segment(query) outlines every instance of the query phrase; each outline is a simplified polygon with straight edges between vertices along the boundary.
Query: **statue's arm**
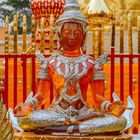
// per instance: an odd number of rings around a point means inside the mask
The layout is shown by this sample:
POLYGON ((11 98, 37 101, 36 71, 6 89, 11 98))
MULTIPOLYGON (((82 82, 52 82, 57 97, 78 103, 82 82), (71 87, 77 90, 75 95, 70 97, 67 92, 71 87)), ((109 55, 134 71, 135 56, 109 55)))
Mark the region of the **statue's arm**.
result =
POLYGON ((31 99, 29 102, 32 104, 33 108, 39 107, 38 106, 43 104, 45 102, 46 96, 49 92, 50 90, 50 77, 48 71, 48 62, 46 58, 44 58, 41 54, 42 59, 41 57, 41 63, 38 71, 37 80, 37 87, 35 96, 32 98, 31 99))
POLYGON ((91 87, 93 95, 94 103, 95 107, 99 109, 104 112, 108 112, 117 116, 119 116, 124 112, 125 108, 125 107, 121 101, 117 101, 112 103, 111 102, 106 100, 104 97, 105 88, 104 85, 104 79, 105 81, 104 73, 103 64, 105 63, 108 56, 108 53, 104 53, 103 55, 99 57, 96 61, 92 60, 92 61, 96 63, 93 63, 94 65, 91 81, 90 84, 91 82, 91 87))
POLYGON ((96 60, 95 61, 93 60, 95 62, 94 65, 93 72, 91 80, 91 87, 93 95, 94 103, 95 103, 95 107, 99 109, 104 112, 108 112, 109 110, 109 108, 111 105, 110 101, 107 101, 104 97, 105 88, 104 81, 105 79, 103 66, 105 63, 108 57, 108 53, 105 53, 102 55, 96 60))
POLYGON ((39 105, 43 104, 44 100, 45 102, 45 98, 46 96, 45 95, 49 92, 50 86, 50 82, 49 82, 50 80, 49 75, 47 69, 48 68, 47 64, 47 62, 48 64, 47 59, 45 59, 41 54, 40 59, 42 60, 40 66, 39 70, 38 71, 38 76, 37 89, 34 97, 26 98, 29 99, 25 101, 25 103, 17 105, 14 112, 16 117, 20 117, 25 116, 33 110, 31 109, 34 109, 38 107, 39 105))
POLYGON ((121 101, 117 101, 113 102, 112 103, 104 98, 105 87, 104 86, 104 73, 103 69, 99 69, 101 70, 96 70, 93 75, 93 77, 91 81, 91 88, 93 95, 93 96, 95 107, 103 112, 107 112, 117 116, 119 116, 125 111, 125 107, 123 103, 121 101))
POLYGON ((104 83, 104 71, 102 70, 95 70, 93 74, 93 76, 90 83, 91 87, 91 89, 93 97, 95 107, 101 110, 102 110, 102 106, 101 108, 102 105, 106 100, 104 97, 105 88, 104 83))
POLYGON ((49 94, 50 88, 50 81, 46 79, 38 79, 37 84, 36 95, 33 97, 37 100, 37 104, 36 107, 45 103, 47 96, 48 92, 49 94))
POLYGON ((35 96, 32 98, 30 102, 31 102, 34 108, 35 108, 44 103, 46 98, 47 93, 49 93, 50 89, 50 79, 48 71, 48 59, 46 58, 41 54, 36 54, 36 56, 40 63, 38 72, 37 77, 37 87, 35 96))
POLYGON ((50 83, 48 80, 40 79, 39 79, 37 83, 37 88, 35 96, 28 99, 28 101, 25 101, 25 103, 17 105, 17 106, 14 111, 15 116, 18 117, 22 117, 28 115, 28 112, 29 114, 32 110, 33 109, 37 108, 38 106, 44 103, 45 99, 46 96, 45 96, 48 92, 49 91, 50 83))

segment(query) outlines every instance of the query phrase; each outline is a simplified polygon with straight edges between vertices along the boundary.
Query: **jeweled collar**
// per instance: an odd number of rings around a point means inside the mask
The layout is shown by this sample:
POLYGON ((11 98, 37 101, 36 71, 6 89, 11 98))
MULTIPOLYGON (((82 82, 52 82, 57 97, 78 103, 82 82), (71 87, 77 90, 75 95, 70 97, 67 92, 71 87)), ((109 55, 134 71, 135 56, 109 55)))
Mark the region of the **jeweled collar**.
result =
POLYGON ((57 58, 57 60, 62 62, 69 63, 74 63, 72 62, 77 63, 82 63, 80 62, 85 61, 90 57, 87 55, 83 54, 77 57, 67 57, 63 55, 59 54, 57 58))

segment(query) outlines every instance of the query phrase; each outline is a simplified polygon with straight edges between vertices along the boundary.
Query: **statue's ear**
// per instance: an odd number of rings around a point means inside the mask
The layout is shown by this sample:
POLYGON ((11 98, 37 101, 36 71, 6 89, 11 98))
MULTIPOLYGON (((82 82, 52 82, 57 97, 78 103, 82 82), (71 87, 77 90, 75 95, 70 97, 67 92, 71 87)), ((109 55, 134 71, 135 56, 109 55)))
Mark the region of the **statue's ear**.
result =
POLYGON ((84 32, 83 35, 83 40, 85 40, 86 36, 86 32, 84 32))
POLYGON ((86 36, 86 32, 84 32, 83 35, 83 45, 85 42, 86 36))
POLYGON ((83 53, 85 54, 86 52, 86 47, 85 43, 86 37, 86 32, 84 32, 83 35, 83 40, 81 48, 83 53))
POLYGON ((59 40, 61 36, 59 31, 58 33, 57 31, 58 36, 59 40))

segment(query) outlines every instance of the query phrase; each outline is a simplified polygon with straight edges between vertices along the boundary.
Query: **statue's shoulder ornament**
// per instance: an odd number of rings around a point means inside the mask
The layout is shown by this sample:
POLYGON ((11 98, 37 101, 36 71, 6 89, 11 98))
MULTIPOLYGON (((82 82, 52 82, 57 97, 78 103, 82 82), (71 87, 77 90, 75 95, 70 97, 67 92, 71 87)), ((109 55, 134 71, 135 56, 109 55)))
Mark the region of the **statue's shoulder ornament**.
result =
POLYGON ((48 58, 48 64, 54 64, 52 63, 56 62, 58 55, 57 53, 52 55, 48 58))
POLYGON ((105 64, 108 56, 108 53, 105 53, 99 57, 95 62, 94 71, 93 75, 92 80, 104 80, 105 78, 104 71, 102 67, 103 64, 105 64))
POLYGON ((95 69, 100 69, 100 66, 106 63, 107 59, 109 54, 107 53, 102 54, 104 55, 98 56, 100 57, 96 60, 95 65, 95 69))
POLYGON ((48 62, 48 58, 45 58, 45 56, 43 54, 39 53, 36 54, 37 60, 38 60, 40 64, 40 68, 45 69, 47 68, 48 62))
POLYGON ((43 54, 36 54, 36 56, 40 64, 39 71, 38 69, 38 74, 37 78, 40 79, 49 79, 49 76, 47 68, 48 67, 48 63, 50 59, 50 57, 46 58, 45 57, 43 54))
POLYGON ((96 62, 94 58, 90 56, 89 56, 87 61, 91 64, 94 65, 95 65, 95 61, 96 62))

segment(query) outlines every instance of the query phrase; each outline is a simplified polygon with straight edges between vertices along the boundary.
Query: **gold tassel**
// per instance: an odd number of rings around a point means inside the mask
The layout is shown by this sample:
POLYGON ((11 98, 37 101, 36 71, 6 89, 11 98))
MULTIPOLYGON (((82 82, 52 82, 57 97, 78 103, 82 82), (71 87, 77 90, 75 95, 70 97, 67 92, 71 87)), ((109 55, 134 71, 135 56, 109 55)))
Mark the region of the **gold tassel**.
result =
POLYGON ((45 21, 44 17, 42 17, 41 22, 41 42, 40 47, 41 53, 44 53, 44 48, 45 50, 44 43, 45 39, 44 41, 45 30, 44 29, 45 21))
POLYGON ((113 19, 112 24, 112 29, 111 42, 111 47, 115 47, 115 11, 113 11, 113 17, 112 21, 113 19))
POLYGON ((101 26, 99 28, 99 56, 103 54, 104 52, 104 28, 105 27, 101 26))
POLYGON ((120 21, 120 53, 124 53, 124 29, 123 18, 121 16, 120 21))
POLYGON ((93 43, 94 41, 93 46, 93 54, 95 59, 99 57, 99 47, 98 49, 99 43, 99 35, 98 28, 97 27, 93 29, 93 43))
POLYGON ((18 12, 15 16, 14 14, 14 30, 13 28, 14 34, 14 53, 17 53, 17 43, 19 42, 17 42, 18 28, 18 12))
POLYGON ((129 53, 132 54, 133 54, 133 50, 132 39, 132 29, 131 18, 131 14, 128 14, 128 48, 129 46, 128 50, 129 48, 129 53))
POLYGON ((27 22, 26 15, 24 15, 23 18, 23 33, 22 31, 23 39, 23 51, 22 49, 23 53, 26 53, 26 41, 27 27, 27 22))
POLYGON ((50 45, 49 50, 50 48, 50 52, 53 52, 54 44, 53 40, 54 42, 53 38, 54 34, 54 18, 53 14, 51 15, 50 16, 50 45))
POLYGON ((9 51, 9 23, 8 16, 6 16, 5 25, 5 53, 8 53, 9 51))
POLYGON ((31 31, 32 37, 31 35, 32 45, 32 53, 35 53, 36 46, 36 42, 35 31, 35 22, 36 24, 35 20, 35 16, 33 14, 32 18, 32 22, 31 31))
POLYGON ((140 16, 138 16, 138 52, 140 55, 140 16))

